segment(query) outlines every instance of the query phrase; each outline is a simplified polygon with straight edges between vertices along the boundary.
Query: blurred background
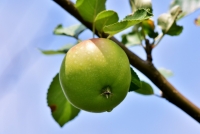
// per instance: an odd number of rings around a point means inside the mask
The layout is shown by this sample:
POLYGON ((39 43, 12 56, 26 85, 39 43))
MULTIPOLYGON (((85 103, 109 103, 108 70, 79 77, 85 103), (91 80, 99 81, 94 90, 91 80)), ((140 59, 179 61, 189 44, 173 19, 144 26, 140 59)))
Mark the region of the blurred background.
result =
MULTIPOLYGON (((128 134, 132 133, 139 134, 200 134, 200 127, 198 123, 178 108, 164 99, 154 96, 144 96, 130 92, 124 101, 110 113, 102 113, 98 114, 81 111, 78 117, 68 123, 62 128, 55 122, 47 105, 46 98, 47 90, 52 79, 58 72, 64 55, 46 56, 41 53, 38 48, 46 50, 51 49, 57 49, 64 45, 77 42, 73 38, 53 35, 53 30, 59 23, 68 26, 79 23, 75 18, 64 11, 64 10, 51 0, 36 0, 32 1, 22 0, 1 0, 0 5, 0 134, 93 134, 128 134)), ((180 20, 178 24, 184 26, 183 32, 180 36, 174 37, 166 36, 156 48, 153 52, 153 61, 156 67, 164 67, 173 71, 174 76, 168 79, 179 91, 200 108, 200 40, 200 28, 194 24, 194 20, 200 14, 200 10, 194 13, 180 20)), ((120 19, 132 12, 129 6, 128 0, 124 1, 118 0, 107 0, 107 9, 111 9, 118 12, 120 19)), ((154 19, 156 20, 160 14, 168 11, 171 0, 152 0, 153 6, 154 19)), ((143 58, 146 57, 144 51, 140 46, 129 48, 143 58)), ((87 30, 80 35, 82 40, 92 38, 92 33, 87 30)), ((136 70, 142 80, 149 81, 148 79, 136 70)), ((152 84, 150 84, 154 87, 156 94, 159 94, 159 90, 152 84)), ((120 40, 123 33, 119 33, 116 37, 120 40)))

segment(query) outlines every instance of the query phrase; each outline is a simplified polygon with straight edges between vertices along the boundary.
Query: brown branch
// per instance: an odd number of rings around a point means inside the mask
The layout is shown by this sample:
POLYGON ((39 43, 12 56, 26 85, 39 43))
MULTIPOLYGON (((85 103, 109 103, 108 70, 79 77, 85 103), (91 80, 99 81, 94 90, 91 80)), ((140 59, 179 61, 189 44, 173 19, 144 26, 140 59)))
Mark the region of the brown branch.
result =
MULTIPOLYGON (((117 38, 112 37, 111 40, 112 40, 118 44, 126 53, 129 59, 131 65, 135 67, 136 68, 150 79, 163 93, 166 99, 184 111, 194 119, 198 122, 200 123, 200 109, 192 103, 174 88, 159 72, 154 66, 151 62, 142 60, 142 59, 125 47, 124 44, 123 44, 116 39, 117 38)), ((52 0, 55 2, 62 7, 62 8, 73 16, 83 24, 91 30, 92 30, 92 24, 85 21, 83 19, 78 12, 75 7, 73 3, 69 0, 52 0)), ((103 35, 103 37, 107 37, 107 35, 103 35)))
POLYGON ((152 60, 152 46, 147 38, 146 40, 145 38, 145 42, 146 46, 145 49, 147 56, 147 61, 152 62, 153 58, 152 60))

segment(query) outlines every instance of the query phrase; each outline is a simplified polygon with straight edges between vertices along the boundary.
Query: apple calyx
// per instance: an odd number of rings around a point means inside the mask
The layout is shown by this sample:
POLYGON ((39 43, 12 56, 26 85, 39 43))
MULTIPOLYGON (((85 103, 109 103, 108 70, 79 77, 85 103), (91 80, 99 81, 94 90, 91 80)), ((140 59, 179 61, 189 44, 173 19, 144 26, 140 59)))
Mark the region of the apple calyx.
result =
POLYGON ((107 99, 110 98, 112 93, 110 87, 108 86, 107 85, 104 89, 103 87, 103 91, 101 95, 105 96, 107 99))

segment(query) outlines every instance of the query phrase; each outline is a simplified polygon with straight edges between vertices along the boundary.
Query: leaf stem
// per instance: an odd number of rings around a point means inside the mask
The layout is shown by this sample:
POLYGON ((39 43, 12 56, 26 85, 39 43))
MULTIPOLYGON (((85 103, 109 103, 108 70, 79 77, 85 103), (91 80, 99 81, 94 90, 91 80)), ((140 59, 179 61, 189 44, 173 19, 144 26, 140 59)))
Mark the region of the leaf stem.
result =
POLYGON ((176 14, 172 16, 173 21, 172 21, 165 31, 166 32, 163 32, 157 42, 157 43, 152 46, 154 48, 159 44, 162 39, 170 29, 176 20, 178 16, 181 12, 181 10, 179 10, 175 13, 176 14))
POLYGON ((160 43, 160 42, 164 36, 166 34, 162 33, 160 37, 159 37, 157 42, 155 43, 157 44, 152 43, 155 44, 151 47, 154 48, 160 43))

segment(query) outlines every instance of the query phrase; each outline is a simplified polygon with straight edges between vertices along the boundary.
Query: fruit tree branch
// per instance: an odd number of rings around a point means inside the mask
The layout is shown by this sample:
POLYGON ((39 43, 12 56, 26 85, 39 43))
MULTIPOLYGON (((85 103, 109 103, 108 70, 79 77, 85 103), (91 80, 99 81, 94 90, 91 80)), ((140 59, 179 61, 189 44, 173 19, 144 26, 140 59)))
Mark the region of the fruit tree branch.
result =
MULTIPOLYGON (((136 68, 150 79, 163 93, 166 99, 184 111, 194 119, 198 122, 200 123, 200 109, 191 102, 180 93, 176 90, 176 88, 171 85, 159 72, 151 62, 143 60, 127 48, 126 48, 124 44, 123 44, 115 38, 113 37, 110 39, 112 40, 118 44, 126 53, 129 59, 131 65, 135 67, 136 68)), ((62 7, 62 8, 73 16, 83 24, 91 30, 92 30, 92 23, 87 22, 83 20, 83 19, 78 12, 75 7, 73 3, 69 0, 52 0, 56 3, 62 7)), ((105 37, 107 37, 107 35, 102 36, 105 37)))

